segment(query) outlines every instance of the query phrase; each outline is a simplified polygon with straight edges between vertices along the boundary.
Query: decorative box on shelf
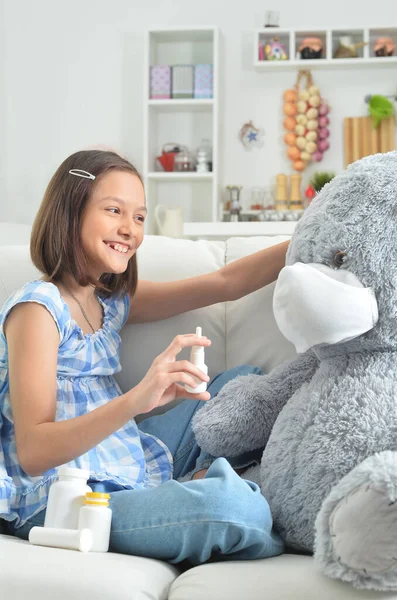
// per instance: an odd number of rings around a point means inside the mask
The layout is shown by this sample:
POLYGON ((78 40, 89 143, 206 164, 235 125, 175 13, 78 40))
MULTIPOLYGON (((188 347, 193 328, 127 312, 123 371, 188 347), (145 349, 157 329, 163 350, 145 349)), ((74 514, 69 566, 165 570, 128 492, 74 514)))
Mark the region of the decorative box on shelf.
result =
POLYGON ((171 99, 171 67, 168 65, 154 65, 150 67, 150 99, 171 99))
POLYGON ((196 64, 194 72, 194 98, 201 99, 207 99, 212 98, 213 94, 213 68, 212 64, 196 64))
POLYGON ((194 90, 194 65, 187 64, 181 65, 172 65, 172 98, 181 99, 189 98, 193 98, 194 90))

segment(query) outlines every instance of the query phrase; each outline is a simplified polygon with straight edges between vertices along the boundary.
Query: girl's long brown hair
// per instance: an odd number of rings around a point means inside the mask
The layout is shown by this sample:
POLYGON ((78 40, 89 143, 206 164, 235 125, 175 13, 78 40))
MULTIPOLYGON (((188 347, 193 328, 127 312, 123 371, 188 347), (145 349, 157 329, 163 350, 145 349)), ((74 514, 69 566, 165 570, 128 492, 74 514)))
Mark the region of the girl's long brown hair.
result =
POLYGON ((106 296, 126 292, 133 296, 136 289, 138 276, 136 254, 130 259, 126 271, 121 274, 104 273, 98 282, 90 272, 87 258, 83 250, 80 232, 82 217, 88 200, 99 177, 112 170, 128 171, 135 175, 142 181, 140 174, 131 163, 114 152, 98 150, 87 150, 77 152, 67 158, 58 168, 48 185, 33 225, 30 243, 31 262, 51 281, 60 281, 65 274, 72 275, 80 286, 93 285, 106 296), (94 180, 68 174, 73 168, 83 170, 95 176, 94 180))

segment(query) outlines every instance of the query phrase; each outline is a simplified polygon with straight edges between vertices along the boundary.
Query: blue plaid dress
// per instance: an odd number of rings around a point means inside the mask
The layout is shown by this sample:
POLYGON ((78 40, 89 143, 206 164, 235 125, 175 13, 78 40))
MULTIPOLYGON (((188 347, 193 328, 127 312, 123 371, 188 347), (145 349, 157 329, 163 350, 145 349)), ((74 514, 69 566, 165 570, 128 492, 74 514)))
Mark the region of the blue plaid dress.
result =
MULTIPOLYGON (((104 310, 103 326, 93 334, 85 334, 71 317, 67 304, 63 300, 57 287, 51 283, 36 280, 27 284, 7 300, 0 313, 0 518, 15 522, 14 526, 18 527, 46 507, 50 484, 57 478, 57 470, 53 469, 37 477, 30 477, 20 467, 17 456, 14 426, 9 394, 7 341, 4 334, 4 323, 11 309, 19 303, 34 302, 44 305, 52 316, 58 329, 60 338, 57 367, 57 397, 56 420, 60 421, 80 416, 97 408, 117 397, 122 393, 114 377, 121 369, 119 358, 120 340, 119 331, 126 322, 129 311, 129 299, 128 294, 105 298, 98 298, 104 310)), ((157 486, 172 478, 172 456, 166 445, 153 436, 139 431, 136 422, 132 420, 88 452, 67 464, 72 467, 89 469, 91 481, 121 486, 125 489, 137 489, 157 486)))

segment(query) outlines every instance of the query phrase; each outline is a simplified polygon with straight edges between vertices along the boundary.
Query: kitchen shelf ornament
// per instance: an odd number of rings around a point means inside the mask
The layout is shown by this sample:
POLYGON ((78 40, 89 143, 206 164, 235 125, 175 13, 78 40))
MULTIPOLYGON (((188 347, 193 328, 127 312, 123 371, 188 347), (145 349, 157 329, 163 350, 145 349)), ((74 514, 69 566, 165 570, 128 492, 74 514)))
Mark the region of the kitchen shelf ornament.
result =
POLYGON ((240 130, 238 135, 239 139, 243 145, 248 151, 255 147, 257 148, 261 148, 264 142, 263 138, 264 134, 264 130, 261 128, 256 128, 252 121, 247 121, 249 122, 244 123, 240 130))
POLYGON ((277 36, 276 36, 266 44, 264 48, 264 52, 265 60, 279 61, 280 60, 287 60, 288 56, 285 45, 281 42, 277 36))
POLYGON ((323 43, 321 38, 315 37, 308 37, 303 40, 298 49, 299 54, 301 59, 319 59, 323 57, 323 43))
POLYGON ((375 42, 373 49, 374 53, 376 57, 380 57, 393 56, 396 48, 396 45, 391 37, 379 37, 375 42))
POLYGON ((283 95, 284 128, 286 132, 284 136, 284 141, 288 147, 287 156, 292 162, 293 169, 298 172, 304 170, 310 162, 321 162, 323 154, 329 147, 329 119, 328 115, 330 110, 328 103, 322 98, 318 87, 314 85, 311 71, 303 70, 298 73, 295 87, 285 91, 283 95), (304 77, 307 85, 301 86, 304 77))

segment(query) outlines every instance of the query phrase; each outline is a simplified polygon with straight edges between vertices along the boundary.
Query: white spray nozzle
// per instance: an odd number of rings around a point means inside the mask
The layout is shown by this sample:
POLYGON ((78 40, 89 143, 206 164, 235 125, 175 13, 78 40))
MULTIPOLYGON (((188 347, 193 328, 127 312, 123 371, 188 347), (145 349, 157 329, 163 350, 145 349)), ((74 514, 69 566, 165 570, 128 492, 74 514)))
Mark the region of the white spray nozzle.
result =
POLYGON ((196 336, 198 337, 202 337, 202 328, 200 327, 196 327, 196 336))

